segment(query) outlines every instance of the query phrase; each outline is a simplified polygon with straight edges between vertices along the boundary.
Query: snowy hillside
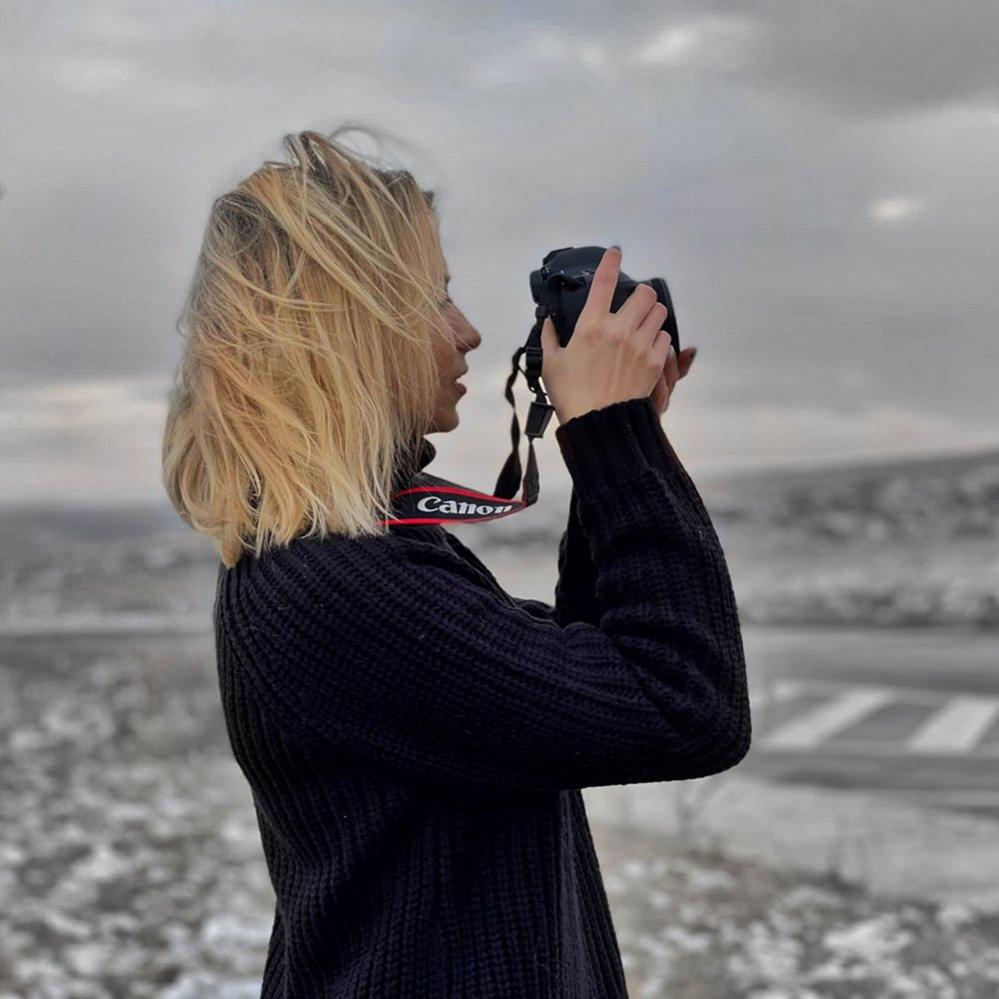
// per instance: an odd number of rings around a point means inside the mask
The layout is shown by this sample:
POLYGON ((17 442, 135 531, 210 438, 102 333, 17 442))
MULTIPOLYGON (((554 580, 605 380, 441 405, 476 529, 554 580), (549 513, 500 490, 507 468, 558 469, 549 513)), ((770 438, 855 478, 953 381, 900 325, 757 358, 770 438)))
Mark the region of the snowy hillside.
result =
MULTIPOLYGON (((724 546, 743 620, 756 623, 819 623, 907 625, 948 624, 999 627, 999 450, 971 454, 807 470, 765 469, 697 482, 724 546)), ((206 615, 214 587, 216 562, 213 543, 183 526, 164 499, 164 504, 103 510, 66 508, 0 509, 0 621, 70 612, 96 615, 126 611, 206 615)), ((522 562, 525 574, 553 562, 565 520, 568 497, 542 485, 542 500, 527 512, 485 523, 452 528, 489 563, 490 552, 522 562)))

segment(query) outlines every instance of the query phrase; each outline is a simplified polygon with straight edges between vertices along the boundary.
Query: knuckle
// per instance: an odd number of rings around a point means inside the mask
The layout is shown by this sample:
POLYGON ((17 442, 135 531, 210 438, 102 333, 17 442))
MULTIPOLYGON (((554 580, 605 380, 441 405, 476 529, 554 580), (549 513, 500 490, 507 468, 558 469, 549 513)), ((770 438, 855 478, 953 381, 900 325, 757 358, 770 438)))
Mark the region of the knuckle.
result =
POLYGON ((649 311, 646 317, 646 322, 657 325, 661 324, 665 317, 665 311, 661 305, 655 304, 649 311))

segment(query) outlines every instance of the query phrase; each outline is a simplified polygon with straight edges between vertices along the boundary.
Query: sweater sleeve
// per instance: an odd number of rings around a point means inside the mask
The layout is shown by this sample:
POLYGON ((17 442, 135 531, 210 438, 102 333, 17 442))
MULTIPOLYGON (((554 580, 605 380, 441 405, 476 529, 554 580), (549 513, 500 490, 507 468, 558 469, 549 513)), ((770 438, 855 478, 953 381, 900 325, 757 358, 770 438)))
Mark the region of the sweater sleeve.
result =
POLYGON ((554 615, 559 624, 566 625, 575 621, 584 621, 594 624, 598 622, 600 610, 595 594, 597 575, 596 565, 593 559, 588 538, 580 520, 578 491, 573 482, 570 500, 568 522, 559 544, 558 575, 555 590, 555 600, 554 615))
MULTIPOLYGON (((589 547, 589 542, 579 520, 577 493, 573 485, 570 499, 567 526, 561 535, 558 550, 558 572, 555 589, 555 605, 539 599, 509 596, 519 607, 536 618, 553 620, 563 625, 576 621, 595 622, 600 613, 595 598, 596 569, 589 547)), ((448 543, 482 571, 496 586, 500 585, 491 572, 474 553, 450 532, 446 532, 448 543)))
POLYGON ((596 622, 599 612, 595 596, 596 570, 589 548, 589 542, 579 520, 577 495, 574 485, 570 499, 567 525, 561 536, 558 549, 558 575, 556 580, 554 605, 538 599, 512 596, 517 605, 531 615, 541 619, 552 619, 563 625, 576 621, 596 622))
POLYGON ((398 535, 299 541, 261 557, 226 601, 246 653, 242 660, 265 710, 279 715, 288 731, 310 748, 332 751, 398 778, 481 788, 560 789, 701 777, 731 768, 749 751, 751 731, 746 671, 737 610, 721 547, 699 498, 669 443, 650 399, 644 396, 588 411, 559 426, 555 435, 578 494, 579 523, 593 553, 597 623, 577 619, 567 624, 525 612, 508 593, 484 585, 480 575, 453 550, 398 535))

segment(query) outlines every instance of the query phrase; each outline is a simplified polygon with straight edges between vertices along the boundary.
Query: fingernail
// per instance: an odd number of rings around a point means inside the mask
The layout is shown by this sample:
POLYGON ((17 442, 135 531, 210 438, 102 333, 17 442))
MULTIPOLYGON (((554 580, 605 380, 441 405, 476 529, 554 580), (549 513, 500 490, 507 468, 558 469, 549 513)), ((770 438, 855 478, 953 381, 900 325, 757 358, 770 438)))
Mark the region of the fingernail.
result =
POLYGON ((620 252, 621 248, 620 245, 616 244, 611 244, 611 248, 618 249, 620 252))

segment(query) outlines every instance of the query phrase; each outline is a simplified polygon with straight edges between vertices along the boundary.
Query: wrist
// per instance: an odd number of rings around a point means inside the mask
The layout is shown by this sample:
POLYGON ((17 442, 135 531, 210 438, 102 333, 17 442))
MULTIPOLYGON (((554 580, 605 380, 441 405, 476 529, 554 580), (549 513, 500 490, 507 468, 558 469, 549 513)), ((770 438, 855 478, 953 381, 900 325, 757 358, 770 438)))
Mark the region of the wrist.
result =
POLYGON ((627 478, 637 469, 656 462, 655 454, 665 447, 663 429, 648 397, 637 397, 590 409, 560 425, 556 431, 556 439, 574 483, 591 482, 594 477, 615 483, 627 478))
MULTIPOLYGON (((611 400, 600 402, 581 403, 569 406, 564 409, 560 409, 556 408, 556 416, 560 426, 564 425, 571 420, 606 408, 619 402, 626 401, 635 401, 631 399, 627 400, 611 400)), ((645 397, 634 397, 637 398, 647 398, 645 397)))

